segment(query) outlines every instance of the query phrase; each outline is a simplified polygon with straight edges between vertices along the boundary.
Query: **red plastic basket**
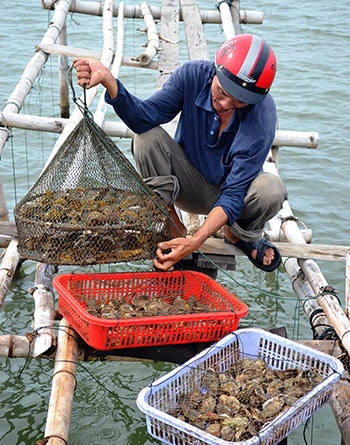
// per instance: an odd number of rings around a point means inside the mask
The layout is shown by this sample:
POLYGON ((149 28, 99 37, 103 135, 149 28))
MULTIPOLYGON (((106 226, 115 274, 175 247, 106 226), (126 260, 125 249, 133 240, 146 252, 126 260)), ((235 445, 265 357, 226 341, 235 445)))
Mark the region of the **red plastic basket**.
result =
POLYGON ((58 292, 58 308, 60 312, 79 334, 87 344, 96 349, 101 350, 175 344, 181 344, 193 342, 208 342, 220 339, 237 328, 240 319, 248 314, 248 306, 215 281, 203 273, 191 271, 175 271, 173 272, 151 272, 76 274, 63 274, 54 278, 53 285, 58 292), (104 319, 92 315, 85 309, 88 302, 94 298, 99 305, 103 300, 107 303, 112 300, 125 300, 131 303, 140 296, 151 298, 157 297, 166 300, 175 296, 180 296, 185 300, 194 295, 199 302, 207 305, 213 312, 121 319, 104 319))

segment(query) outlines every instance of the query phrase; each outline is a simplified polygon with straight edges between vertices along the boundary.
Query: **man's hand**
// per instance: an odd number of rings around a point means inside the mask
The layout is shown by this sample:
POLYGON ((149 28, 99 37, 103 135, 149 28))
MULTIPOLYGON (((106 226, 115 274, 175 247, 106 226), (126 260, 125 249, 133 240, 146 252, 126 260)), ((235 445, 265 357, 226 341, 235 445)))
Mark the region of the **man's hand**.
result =
POLYGON ((156 252, 156 257, 153 261, 155 268, 162 270, 171 270, 175 264, 199 248, 206 239, 207 239, 227 222, 227 215, 221 207, 214 207, 207 216, 203 224, 192 237, 182 238, 175 238, 169 241, 165 241, 158 244, 158 248, 156 252))
POLYGON ((78 84, 82 87, 91 88, 99 84, 101 84, 107 89, 109 94, 112 99, 117 97, 118 91, 118 87, 117 83, 109 69, 103 65, 100 61, 96 59, 87 58, 85 59, 77 59, 73 60, 73 65, 75 69, 77 74, 78 84))
POLYGON ((199 247, 195 241, 191 238, 181 238, 175 238, 169 241, 165 241, 158 244, 158 248, 156 252, 156 257, 153 261, 154 265, 157 269, 165 271, 168 270, 172 270, 173 266, 182 259, 187 256, 199 247))

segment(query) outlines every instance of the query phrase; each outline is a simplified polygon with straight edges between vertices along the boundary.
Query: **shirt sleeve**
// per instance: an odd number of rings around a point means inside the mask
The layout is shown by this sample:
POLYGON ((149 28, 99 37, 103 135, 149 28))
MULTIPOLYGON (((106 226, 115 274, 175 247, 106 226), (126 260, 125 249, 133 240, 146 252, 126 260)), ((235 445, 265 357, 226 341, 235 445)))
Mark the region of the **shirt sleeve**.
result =
POLYGON ((130 93, 118 79, 118 94, 115 99, 111 99, 107 91, 104 99, 108 104, 112 105, 116 113, 133 132, 138 133, 143 133, 161 124, 171 121, 182 109, 184 91, 179 68, 172 75, 164 84, 162 88, 154 93, 147 99, 143 100, 130 93))

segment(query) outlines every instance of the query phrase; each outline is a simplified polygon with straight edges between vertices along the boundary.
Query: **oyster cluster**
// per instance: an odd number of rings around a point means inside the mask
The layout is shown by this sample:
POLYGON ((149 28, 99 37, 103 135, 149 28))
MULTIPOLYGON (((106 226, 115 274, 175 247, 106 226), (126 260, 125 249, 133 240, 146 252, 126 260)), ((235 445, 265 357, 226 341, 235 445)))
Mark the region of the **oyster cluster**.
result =
POLYGON ((174 296, 169 296, 165 299, 157 297, 149 297, 145 295, 141 295, 136 297, 130 296, 129 302, 124 299, 118 300, 109 300, 107 303, 103 298, 99 304, 95 299, 90 299, 86 306, 86 309, 90 315, 106 319, 112 319, 140 317, 147 317, 173 315, 209 312, 215 311, 215 309, 210 308, 205 304, 201 302, 193 295, 185 300, 180 295, 174 296))
POLYGON ((179 397, 176 407, 167 413, 175 417, 226 441, 243 441, 251 438, 313 388, 322 381, 322 377, 314 369, 306 370, 296 369, 274 370, 268 367, 264 360, 247 358, 239 361, 233 365, 225 372, 218 373, 210 369, 203 371, 199 386, 195 389, 184 393, 179 397))
POLYGON ((23 257, 32 259, 51 264, 75 264, 79 265, 94 264, 152 258, 158 242, 167 238, 170 224, 167 213, 157 203, 148 198, 124 190, 106 189, 78 188, 56 191, 49 191, 38 196, 34 196, 17 206, 14 212, 17 226, 20 250, 23 257))

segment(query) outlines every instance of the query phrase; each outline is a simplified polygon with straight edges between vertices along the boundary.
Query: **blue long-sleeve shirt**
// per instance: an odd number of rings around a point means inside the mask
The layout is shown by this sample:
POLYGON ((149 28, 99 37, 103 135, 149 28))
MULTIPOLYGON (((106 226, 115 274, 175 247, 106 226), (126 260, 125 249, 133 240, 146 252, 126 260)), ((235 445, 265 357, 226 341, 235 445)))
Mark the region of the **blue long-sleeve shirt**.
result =
POLYGON ((183 148, 188 158, 209 183, 220 186, 220 194, 214 206, 221 206, 227 215, 230 226, 239 216, 243 207, 245 194, 250 183, 260 172, 274 138, 276 127, 276 110, 274 100, 270 94, 260 103, 236 110, 230 123, 218 138, 220 120, 212 105, 211 82, 215 73, 213 61, 191 61, 185 63, 176 70, 164 84, 162 88, 151 95, 148 99, 142 100, 128 92, 118 79, 118 97, 112 100, 106 92, 106 102, 112 105, 115 111, 128 127, 135 133, 142 133, 156 126, 170 121, 180 112, 181 114, 174 138, 183 148))

